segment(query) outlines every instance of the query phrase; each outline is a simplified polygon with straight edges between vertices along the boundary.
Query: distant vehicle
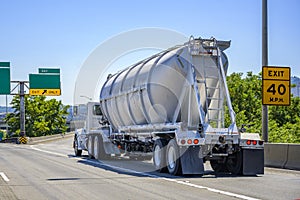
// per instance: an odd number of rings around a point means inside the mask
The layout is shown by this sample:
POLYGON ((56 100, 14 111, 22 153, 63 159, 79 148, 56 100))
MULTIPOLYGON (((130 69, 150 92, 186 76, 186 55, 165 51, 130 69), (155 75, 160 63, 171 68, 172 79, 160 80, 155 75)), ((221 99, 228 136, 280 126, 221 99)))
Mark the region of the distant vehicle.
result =
POLYGON ((228 59, 223 51, 230 46, 230 41, 219 41, 213 38, 209 39, 196 39, 192 37, 187 43, 166 50, 129 67, 113 75, 109 75, 101 90, 100 97, 100 102, 90 102, 86 105, 80 105, 75 108, 74 122, 78 124, 74 138, 74 148, 76 156, 80 156, 83 149, 87 150, 90 157, 98 159, 108 159, 112 154, 119 155, 124 153, 130 156, 148 157, 153 154, 153 163, 158 172, 168 172, 173 175, 184 174, 204 174, 204 162, 209 161, 213 169, 217 172, 229 172, 233 174, 251 175, 264 173, 264 145, 258 134, 241 132, 236 125, 235 114, 233 110, 226 82, 226 73, 228 66, 228 59), (230 122, 225 124, 225 115, 230 116, 230 122))

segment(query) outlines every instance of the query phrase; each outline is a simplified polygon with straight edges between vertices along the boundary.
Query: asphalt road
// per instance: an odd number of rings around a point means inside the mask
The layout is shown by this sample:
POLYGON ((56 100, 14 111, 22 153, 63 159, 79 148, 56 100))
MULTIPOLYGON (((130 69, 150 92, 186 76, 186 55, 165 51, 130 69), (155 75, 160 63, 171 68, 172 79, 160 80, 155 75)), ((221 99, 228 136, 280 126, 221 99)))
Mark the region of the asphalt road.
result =
POLYGON ((154 172, 152 165, 150 161, 140 161, 130 160, 126 157, 104 161, 91 160, 86 156, 79 158, 74 157, 72 146, 72 138, 66 138, 58 141, 32 145, 0 144, 0 199, 20 199, 24 200, 61 199, 129 199, 236 199, 300 199, 300 171, 265 168, 265 174, 261 176, 239 177, 235 177, 227 175, 219 176, 215 176, 207 165, 205 176, 191 176, 179 177, 154 172))

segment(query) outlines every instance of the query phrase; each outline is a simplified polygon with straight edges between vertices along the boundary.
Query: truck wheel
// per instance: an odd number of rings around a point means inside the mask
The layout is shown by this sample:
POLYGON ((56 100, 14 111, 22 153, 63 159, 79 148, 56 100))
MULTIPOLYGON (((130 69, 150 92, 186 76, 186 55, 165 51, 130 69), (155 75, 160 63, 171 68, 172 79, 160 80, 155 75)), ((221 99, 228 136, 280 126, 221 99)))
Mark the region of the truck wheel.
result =
POLYGON ((180 157, 179 148, 175 139, 171 139, 173 140, 170 140, 167 146, 166 155, 167 167, 170 174, 175 175, 179 175, 182 173, 181 166, 180 157))
POLYGON ((88 148, 88 156, 90 159, 94 159, 93 148, 94 150, 93 138, 94 137, 90 136, 88 138, 88 146, 87 144, 88 148))
POLYGON ((73 146, 74 148, 75 157, 76 155, 78 157, 82 155, 82 150, 78 150, 78 142, 77 137, 75 137, 73 146))
POLYGON ((227 172, 227 170, 226 163, 222 162, 219 161, 221 160, 210 160, 210 164, 215 173, 223 173, 227 172))
POLYGON ((110 157, 110 155, 106 154, 103 144, 103 140, 102 136, 96 136, 94 140, 94 157, 98 160, 102 160, 109 159, 110 157))
POLYGON ((234 153, 234 154, 227 158, 226 166, 229 172, 234 175, 238 175, 242 173, 242 166, 243 160, 242 151, 241 151, 234 153))
POLYGON ((167 141, 164 139, 159 138, 161 139, 156 139, 154 144, 153 151, 153 163, 155 167, 156 170, 161 173, 166 172, 167 172, 166 161, 166 147, 167 141))

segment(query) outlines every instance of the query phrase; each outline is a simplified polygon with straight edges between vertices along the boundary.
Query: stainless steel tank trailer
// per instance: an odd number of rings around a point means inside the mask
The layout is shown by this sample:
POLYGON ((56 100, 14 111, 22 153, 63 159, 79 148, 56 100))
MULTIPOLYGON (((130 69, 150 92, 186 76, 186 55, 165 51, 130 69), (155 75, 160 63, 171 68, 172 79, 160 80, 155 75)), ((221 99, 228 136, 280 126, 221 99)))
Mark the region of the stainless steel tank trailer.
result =
MULTIPOLYGON (((76 131, 74 138, 75 154, 80 155, 82 150, 87 150, 90 156, 99 159, 107 159, 112 154, 119 155, 123 153, 132 156, 148 157, 153 154, 153 163, 158 172, 168 172, 173 175, 184 174, 204 174, 204 162, 209 161, 214 171, 219 172, 228 172, 235 174, 251 175, 264 173, 264 145, 258 133, 243 133, 237 128, 235 116, 226 82, 226 74, 228 67, 228 59, 224 52, 230 45, 230 41, 219 41, 214 38, 204 39, 191 37, 185 44, 173 47, 150 57, 112 75, 109 75, 100 92, 100 102, 91 102, 86 105, 86 116, 94 114, 94 117, 81 117, 81 121, 85 121, 76 131), (226 113, 230 118, 230 123, 225 125, 225 117, 226 113), (92 111, 95 106, 100 110, 96 116, 92 111), (93 119, 100 122, 99 126, 94 124, 93 119)), ((79 121, 75 114, 74 121, 79 121)))

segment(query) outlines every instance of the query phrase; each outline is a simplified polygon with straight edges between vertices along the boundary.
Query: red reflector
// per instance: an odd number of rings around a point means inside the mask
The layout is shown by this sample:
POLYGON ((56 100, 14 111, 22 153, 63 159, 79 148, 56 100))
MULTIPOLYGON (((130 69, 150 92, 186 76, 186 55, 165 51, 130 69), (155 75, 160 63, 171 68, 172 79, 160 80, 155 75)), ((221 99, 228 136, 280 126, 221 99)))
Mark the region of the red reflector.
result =
POLYGON ((184 140, 185 139, 181 140, 181 144, 183 145, 187 142, 184 140))
POLYGON ((187 142, 188 144, 192 144, 192 140, 190 139, 188 139, 187 142))
POLYGON ((194 139, 194 144, 198 144, 199 142, 199 140, 198 139, 194 139))
POLYGON ((259 145, 263 145, 263 141, 259 141, 259 145))
POLYGON ((255 140, 253 140, 252 143, 253 145, 257 145, 257 141, 255 140))
POLYGON ((123 147, 120 145, 118 145, 118 148, 121 149, 123 147))
POLYGON ((247 140, 246 144, 249 145, 251 145, 251 140, 247 140))

